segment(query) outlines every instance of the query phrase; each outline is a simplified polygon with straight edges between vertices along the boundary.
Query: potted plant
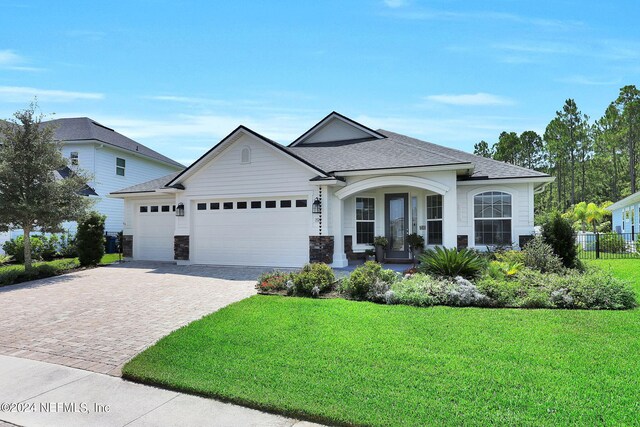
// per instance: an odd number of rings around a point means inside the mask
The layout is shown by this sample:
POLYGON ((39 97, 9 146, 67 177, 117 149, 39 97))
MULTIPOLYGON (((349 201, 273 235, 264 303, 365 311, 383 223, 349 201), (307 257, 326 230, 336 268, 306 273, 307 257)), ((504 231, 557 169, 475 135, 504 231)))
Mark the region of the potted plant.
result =
POLYGON ((416 257, 421 253, 424 248, 425 243, 424 238, 420 235, 416 233, 411 234, 407 235, 407 242, 412 255, 413 262, 415 266, 416 257))
POLYGON ((369 261, 375 261, 375 253, 373 249, 367 249, 366 251, 365 249, 366 260, 369 261))
POLYGON ((373 243, 375 247, 376 261, 380 263, 384 262, 384 250, 388 244, 388 239, 384 236, 376 236, 374 237, 374 241, 373 243))

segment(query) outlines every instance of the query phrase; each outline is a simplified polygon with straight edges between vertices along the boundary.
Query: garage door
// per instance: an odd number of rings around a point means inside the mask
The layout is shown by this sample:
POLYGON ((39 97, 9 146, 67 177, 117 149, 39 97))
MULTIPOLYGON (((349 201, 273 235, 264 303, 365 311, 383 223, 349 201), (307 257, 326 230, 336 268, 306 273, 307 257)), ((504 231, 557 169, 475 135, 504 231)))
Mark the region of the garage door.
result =
POLYGON ((192 229, 192 246, 191 257, 193 262, 201 264, 297 267, 307 262, 309 250, 308 239, 312 216, 307 196, 300 197, 251 199, 247 200, 210 200, 194 202, 191 210, 193 214, 192 229))
POLYGON ((136 233, 134 236, 134 258, 139 260, 170 261, 174 261, 174 240, 175 218, 174 205, 167 202, 149 202, 137 206, 136 233))

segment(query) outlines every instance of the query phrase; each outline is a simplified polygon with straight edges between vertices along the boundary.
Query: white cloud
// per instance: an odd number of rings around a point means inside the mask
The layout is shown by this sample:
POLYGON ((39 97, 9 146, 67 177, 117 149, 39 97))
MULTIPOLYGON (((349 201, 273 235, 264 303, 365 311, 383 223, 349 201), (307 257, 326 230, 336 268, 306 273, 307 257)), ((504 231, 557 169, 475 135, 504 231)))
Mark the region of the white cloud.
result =
POLYGON ((6 86, 0 86, 0 101, 5 102, 29 102, 36 96, 40 101, 57 102, 66 102, 84 100, 99 100, 104 98, 103 93, 79 92, 59 90, 42 89, 30 87, 6 86))
POLYGON ((621 84, 621 79, 610 79, 606 80, 596 79, 582 75, 574 75, 564 78, 558 79, 557 81, 564 83, 580 85, 596 86, 619 85, 621 84))
POLYGON ((405 0, 384 0, 384 2, 387 7, 394 8, 399 8, 407 5, 409 1, 405 0))
POLYGON ((512 105, 513 101, 507 98, 492 94, 486 93, 477 93, 473 94, 449 94, 431 95, 426 97, 427 100, 448 105, 465 106, 489 106, 508 105, 512 105))
POLYGON ((0 69, 12 70, 17 71, 27 71, 31 72, 42 71, 42 69, 26 65, 24 64, 28 62, 23 56, 18 54, 14 51, 9 49, 0 50, 0 69))

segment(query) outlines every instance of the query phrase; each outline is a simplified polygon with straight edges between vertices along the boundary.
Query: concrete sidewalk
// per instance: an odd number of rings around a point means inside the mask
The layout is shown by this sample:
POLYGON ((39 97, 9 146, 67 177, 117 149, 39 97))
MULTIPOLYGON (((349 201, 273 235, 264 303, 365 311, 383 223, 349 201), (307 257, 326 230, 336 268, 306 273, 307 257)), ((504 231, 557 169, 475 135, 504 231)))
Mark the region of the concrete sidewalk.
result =
POLYGON ((0 355, 0 420, 23 426, 194 426, 285 426, 308 427, 317 425, 218 401, 128 382, 116 377, 43 362, 0 355))

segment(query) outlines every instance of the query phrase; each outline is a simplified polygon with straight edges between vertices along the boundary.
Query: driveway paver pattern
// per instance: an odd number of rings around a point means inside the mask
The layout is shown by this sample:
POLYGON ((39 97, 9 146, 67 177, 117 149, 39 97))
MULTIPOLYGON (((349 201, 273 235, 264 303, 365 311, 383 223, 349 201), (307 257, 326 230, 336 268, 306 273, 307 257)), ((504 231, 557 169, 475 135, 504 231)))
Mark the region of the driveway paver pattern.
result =
POLYGON ((120 375, 120 367, 132 357, 174 330, 225 306, 255 294, 254 286, 256 278, 265 268, 197 266, 178 266, 166 263, 133 262, 81 271, 56 277, 0 288, 0 354, 48 362, 113 375, 120 375))

